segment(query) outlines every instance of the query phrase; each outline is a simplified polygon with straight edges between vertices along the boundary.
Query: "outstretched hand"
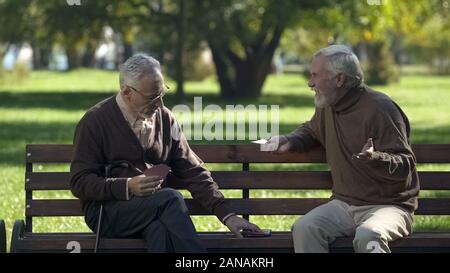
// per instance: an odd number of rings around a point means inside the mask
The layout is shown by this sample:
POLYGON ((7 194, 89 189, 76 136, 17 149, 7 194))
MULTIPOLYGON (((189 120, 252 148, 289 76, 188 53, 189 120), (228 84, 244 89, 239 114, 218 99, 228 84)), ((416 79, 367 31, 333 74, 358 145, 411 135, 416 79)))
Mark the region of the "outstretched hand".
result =
POLYGON ((374 152, 374 147, 372 138, 369 138, 367 142, 362 149, 360 153, 352 155, 352 159, 363 160, 369 160, 371 159, 374 152))
POLYGON ((260 149, 265 152, 269 152, 273 154, 281 154, 289 151, 291 147, 289 142, 286 136, 280 135, 278 136, 274 136, 270 138, 267 142, 267 143, 261 145, 260 149))

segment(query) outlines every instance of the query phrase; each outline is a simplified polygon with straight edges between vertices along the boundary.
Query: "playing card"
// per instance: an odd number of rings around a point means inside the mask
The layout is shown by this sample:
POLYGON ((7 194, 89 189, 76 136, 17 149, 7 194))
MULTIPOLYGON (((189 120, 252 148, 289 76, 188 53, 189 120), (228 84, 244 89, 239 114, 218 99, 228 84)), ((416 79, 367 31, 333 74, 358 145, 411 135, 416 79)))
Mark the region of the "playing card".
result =
POLYGON ((268 142, 266 139, 265 139, 261 139, 257 140, 251 142, 253 143, 258 144, 262 144, 260 145, 265 144, 268 142))
POLYGON ((155 165, 149 168, 144 172, 145 176, 157 176, 163 178, 165 178, 170 170, 170 169, 171 168, 164 164, 157 164, 159 165, 155 165))

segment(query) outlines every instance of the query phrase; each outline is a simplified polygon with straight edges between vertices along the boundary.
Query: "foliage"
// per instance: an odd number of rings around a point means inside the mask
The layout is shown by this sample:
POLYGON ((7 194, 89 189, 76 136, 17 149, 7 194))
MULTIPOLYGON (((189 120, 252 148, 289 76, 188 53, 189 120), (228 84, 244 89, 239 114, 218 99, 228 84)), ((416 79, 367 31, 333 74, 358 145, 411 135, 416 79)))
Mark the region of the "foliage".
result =
POLYGON ((197 26, 200 32, 204 34, 204 38, 209 44, 213 57, 221 90, 221 95, 228 98, 249 97, 259 97, 266 78, 270 70, 275 50, 278 46, 281 37, 286 28, 290 27, 308 10, 312 10, 328 4, 328 1, 279 1, 267 0, 261 1, 249 0, 244 2, 235 0, 219 1, 203 1, 197 0, 195 10, 198 16, 197 26))

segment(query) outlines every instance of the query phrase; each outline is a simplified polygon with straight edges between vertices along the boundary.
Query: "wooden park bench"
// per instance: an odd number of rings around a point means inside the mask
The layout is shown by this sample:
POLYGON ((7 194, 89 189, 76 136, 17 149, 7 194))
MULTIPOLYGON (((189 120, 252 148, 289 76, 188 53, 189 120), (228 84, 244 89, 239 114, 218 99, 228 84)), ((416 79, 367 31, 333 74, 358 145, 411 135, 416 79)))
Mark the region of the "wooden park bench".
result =
MULTIPOLYGON (((239 171, 213 171, 212 175, 222 189, 239 189, 242 193, 242 197, 229 199, 230 204, 237 213, 247 218, 256 215, 303 215, 315 207, 328 201, 328 198, 250 198, 250 191, 255 190, 329 190, 332 184, 330 171, 251 171, 252 164, 259 163, 326 163, 324 150, 320 148, 306 153, 293 153, 278 155, 260 152, 258 145, 192 145, 192 149, 207 163, 239 163, 239 171)), ((36 164, 55 163, 69 163, 73 152, 73 145, 26 145, 26 162, 25 185, 26 196, 25 221, 17 220, 14 225, 11 243, 11 252, 68 252, 73 241, 81 247, 81 252, 93 252, 95 237, 94 233, 68 233, 54 232, 38 233, 33 231, 33 219, 37 217, 65 217, 82 215, 79 200, 75 199, 58 200, 54 199, 33 199, 33 193, 37 191, 69 190, 69 172, 39 172, 36 164)), ((259 238, 237 238, 229 232, 199 232, 202 241, 210 252, 293 252, 293 244, 290 231, 274 232, 271 237, 259 238)), ((391 243, 391 247, 394 252, 450 252, 450 226, 449 231, 429 232, 419 232, 391 243)), ((450 163, 450 144, 412 145, 419 163, 450 163)), ((121 238, 119 239, 101 239, 100 248, 102 252, 126 252, 145 251, 143 239, 121 238)), ((420 171, 421 190, 450 190, 450 171, 420 171)), ((434 197, 436 198, 421 198, 415 215, 450 215, 450 198, 434 197)), ((352 252, 352 238, 339 238, 330 247, 331 252, 352 252)), ((191 215, 207 215, 207 211, 191 199, 185 199, 191 215)), ((183 189, 183 184, 175 179, 169 178, 168 185, 173 188, 183 189)), ((264 229, 264 223, 259 224, 264 229)))

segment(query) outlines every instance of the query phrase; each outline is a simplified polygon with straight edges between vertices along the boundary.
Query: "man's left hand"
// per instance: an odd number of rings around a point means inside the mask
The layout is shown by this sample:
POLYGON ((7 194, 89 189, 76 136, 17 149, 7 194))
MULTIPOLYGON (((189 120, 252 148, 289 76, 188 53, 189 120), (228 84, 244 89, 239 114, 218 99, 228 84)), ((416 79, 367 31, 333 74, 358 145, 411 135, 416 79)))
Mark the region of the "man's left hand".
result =
POLYGON ((374 152, 374 147, 372 138, 369 138, 367 142, 362 149, 360 153, 352 155, 352 159, 354 159, 366 161, 371 159, 374 152))
POLYGON ((228 218, 225 222, 225 224, 229 229, 232 232, 239 238, 243 238, 242 233, 241 235, 241 230, 246 229, 247 229, 251 230, 255 232, 263 232, 257 225, 253 224, 242 218, 235 215, 233 215, 228 218))

